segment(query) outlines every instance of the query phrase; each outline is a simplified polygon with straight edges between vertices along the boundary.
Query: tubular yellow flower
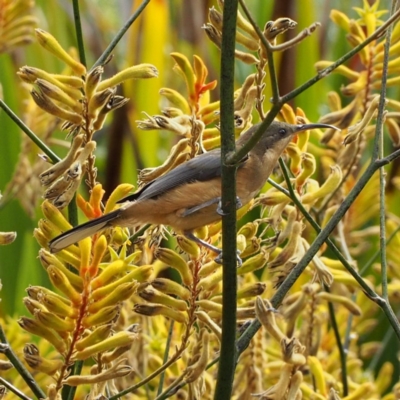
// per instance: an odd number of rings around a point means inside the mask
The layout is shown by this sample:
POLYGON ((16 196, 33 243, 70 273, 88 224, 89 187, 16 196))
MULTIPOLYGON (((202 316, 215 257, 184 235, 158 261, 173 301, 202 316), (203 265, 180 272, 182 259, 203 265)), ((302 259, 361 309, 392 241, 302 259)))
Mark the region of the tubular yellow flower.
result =
POLYGON ((81 302, 81 296, 73 287, 66 276, 59 270, 53 266, 48 266, 47 270, 49 277, 53 285, 57 288, 63 293, 71 300, 73 304, 79 305, 81 302))
POLYGON ((161 88, 159 92, 159 94, 163 96, 168 99, 171 103, 172 104, 179 109, 185 114, 190 115, 191 113, 190 107, 185 97, 181 95, 178 91, 168 88, 161 88))
POLYGON ((331 293, 325 292, 321 292, 317 294, 317 298, 342 305, 354 315, 357 316, 361 316, 362 312, 359 306, 349 298, 340 295, 336 295, 331 293))
POLYGON ((98 276, 91 281, 92 290, 103 287, 114 280, 117 277, 121 275, 129 269, 129 266, 122 260, 116 260, 106 266, 98 276))
POLYGON ((268 253, 261 251, 260 253, 246 260, 243 264, 243 265, 237 268, 237 275, 241 275, 263 268, 267 262, 269 257, 268 253))
POLYGON ((166 317, 170 318, 180 323, 187 323, 187 318, 183 312, 179 312, 163 305, 135 304, 133 309, 136 313, 149 316, 162 315, 166 317))
POLYGON ((166 248, 158 248, 155 253, 155 257, 164 263, 173 268, 177 270, 181 276, 183 281, 187 286, 191 285, 193 281, 193 277, 189 268, 185 260, 173 250, 166 248))
POLYGON ((119 315, 119 307, 117 306, 107 306, 109 307, 105 307, 95 314, 88 315, 83 318, 82 320, 82 324, 85 328, 89 328, 96 325, 107 324, 119 315))
POLYGON ((324 396, 327 396, 327 387, 326 382, 324 376, 324 370, 320 362, 317 357, 312 356, 308 356, 307 361, 308 361, 308 365, 315 381, 315 384, 318 391, 320 393, 324 396))
POLYGON ((136 282, 127 282, 120 285, 114 290, 105 297, 98 301, 94 302, 89 305, 88 310, 90 313, 94 313, 98 312, 105 307, 115 305, 120 302, 129 298, 133 294, 134 294, 139 284, 136 282))
POLYGON ((56 372, 60 370, 63 364, 62 360, 58 359, 54 359, 50 360, 46 358, 40 356, 39 349, 35 345, 31 344, 24 345, 23 355, 25 360, 30 367, 37 371, 39 371, 51 376, 55 374, 56 372))
POLYGON ((75 327, 75 322, 70 319, 63 319, 52 313, 47 311, 41 310, 37 310, 35 314, 35 318, 45 326, 49 326, 58 332, 71 332, 75 327))
POLYGON ((247 240, 251 239, 256 235, 259 224, 258 222, 252 221, 250 222, 249 222, 244 225, 239 229, 238 234, 245 236, 245 237, 247 240))
POLYGON ((300 150, 295 143, 292 142, 287 146, 286 151, 287 152, 289 156, 291 161, 290 164, 290 169, 295 176, 300 172, 301 161, 301 157, 302 155, 300 150))
POLYGON ((183 236, 178 235, 176 239, 179 246, 184 252, 197 259, 200 255, 200 249, 198 245, 194 242, 189 240, 183 236))
POLYGON ((179 297, 184 300, 188 300, 191 296, 191 295, 190 291, 181 285, 169 279, 163 278, 157 278, 151 282, 151 285, 156 289, 164 293, 169 294, 175 295, 179 297))
POLYGON ((107 324, 109 325, 102 325, 96 328, 92 331, 86 336, 79 340, 75 343, 75 348, 79 351, 81 351, 90 346, 92 346, 98 343, 103 341, 111 334, 113 326, 112 324, 107 324))
POLYGON ((308 153, 303 153, 301 157, 302 167, 300 174, 296 177, 296 187, 302 187, 306 182, 309 177, 313 175, 316 169, 316 162, 315 158, 312 154, 308 153))
POLYGON ((159 292, 154 289, 150 287, 146 287, 146 288, 138 293, 140 297, 150 302, 164 305, 170 307, 179 311, 188 311, 188 306, 186 302, 182 300, 176 299, 170 296, 163 293, 159 292))
POLYGON ((83 121, 82 116, 76 113, 63 108, 54 103, 53 101, 42 92, 36 91, 34 88, 31 93, 33 99, 38 106, 47 112, 59 118, 70 122, 75 125, 81 125, 83 121))
POLYGON ((86 74, 86 69, 83 64, 75 60, 65 51, 54 37, 49 33, 43 30, 39 29, 35 29, 35 31, 39 44, 51 53, 64 62, 74 70, 77 74, 82 75, 86 74))
POLYGON ((203 288, 204 291, 209 291, 211 290, 222 281, 222 268, 219 269, 219 270, 206 276, 206 277, 200 280, 199 285, 199 286, 203 288))
POLYGON ((62 213, 53 205, 48 201, 47 200, 42 203, 42 211, 44 215, 60 232, 68 230, 72 228, 71 224, 67 221, 62 213))
POLYGON ((22 317, 18 320, 18 324, 25 330, 31 333, 39 336, 45 339, 49 342, 56 348, 59 353, 64 354, 67 349, 65 344, 63 340, 57 335, 55 331, 44 326, 39 322, 30 318, 22 317))
POLYGON ((203 311, 196 311, 195 314, 199 320, 203 322, 216 336, 220 342, 221 338, 222 331, 219 325, 214 322, 210 317, 209 314, 203 311))
POLYGON ((61 300, 55 295, 49 294, 45 294, 43 293, 40 297, 40 302, 45 306, 48 311, 57 315, 61 317, 76 318, 78 314, 78 310, 72 307, 61 300))
POLYGON ((144 266, 138 267, 133 270, 127 274, 123 275, 120 279, 116 280, 105 286, 102 286, 97 289, 93 291, 91 295, 92 299, 97 300, 102 298, 106 296, 113 291, 120 285, 126 282, 130 282, 136 280, 139 282, 143 282, 148 280, 153 272, 153 265, 146 265, 144 266))
POLYGON ((83 350, 79 351, 75 354, 74 359, 79 360, 84 360, 98 353, 108 351, 117 347, 129 345, 138 337, 137 333, 133 332, 125 331, 120 331, 114 335, 106 338, 99 342, 90 346, 84 348, 83 350))
POLYGON ((58 75, 51 74, 43 70, 29 66, 25 66, 21 68, 18 73, 17 73, 22 80, 28 83, 33 84, 39 78, 47 81, 58 87, 72 98, 78 101, 83 97, 79 89, 82 85, 82 80, 78 78, 74 78, 80 82, 80 86, 75 85, 69 86, 69 83, 61 81, 58 75))
POLYGON ((104 80, 97 85, 97 90, 101 91, 111 87, 116 86, 120 84, 124 81, 130 79, 145 79, 149 78, 158 77, 158 71, 156 67, 150 64, 140 64, 125 69, 121 71, 112 77, 108 79, 104 80))
POLYGON ((331 173, 322 186, 318 190, 311 192, 306 193, 301 199, 303 204, 310 204, 317 200, 326 196, 332 193, 339 185, 342 179, 342 169, 337 165, 331 166, 331 173))

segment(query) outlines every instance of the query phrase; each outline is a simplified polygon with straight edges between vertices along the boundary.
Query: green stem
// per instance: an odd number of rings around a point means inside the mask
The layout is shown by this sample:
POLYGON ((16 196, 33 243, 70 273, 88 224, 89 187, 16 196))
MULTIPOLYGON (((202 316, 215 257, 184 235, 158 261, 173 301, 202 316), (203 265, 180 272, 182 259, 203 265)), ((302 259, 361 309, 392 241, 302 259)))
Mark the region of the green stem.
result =
MULTIPOLYGON (((171 319, 170 326, 166 343, 164 353, 163 364, 166 364, 168 360, 170 347, 172 339, 174 324, 174 320, 171 319)), ((165 370, 161 373, 157 394, 158 397, 162 392, 165 376, 165 370)))
POLYGON ((116 46, 133 23, 142 12, 151 0, 144 0, 132 16, 128 20, 125 24, 120 30, 100 57, 98 59, 93 66, 92 69, 96 68, 96 67, 104 64, 116 46))
POLYGON ((227 155, 235 150, 234 119, 234 60, 238 0, 224 1, 221 55, 220 123, 221 129, 221 146, 222 182, 221 187, 222 193, 221 200, 223 213, 222 220, 223 277, 223 292, 222 301, 223 309, 222 316, 221 355, 219 363, 214 399, 219 400, 231 399, 234 375, 236 364, 236 315, 237 293, 237 282, 236 269, 237 265, 236 242, 236 164, 226 164, 227 155))
POLYGON ((83 36, 80 14, 79 5, 79 0, 72 0, 73 8, 74 22, 76 34, 77 41, 77 45, 79 53, 80 62, 86 67, 86 59, 84 47, 83 36))
MULTIPOLYGON (((393 27, 392 25, 387 29, 384 48, 384 55, 382 72, 380 98, 378 112, 372 158, 374 161, 378 158, 382 159, 384 156, 384 149, 383 132, 384 116, 386 97, 387 80, 389 57, 390 53, 391 37, 393 27)), ((380 197, 379 206, 380 236, 381 274, 382 296, 388 303, 388 277, 387 273, 386 242, 386 222, 385 187, 385 170, 383 166, 379 171, 379 193, 380 197)), ((392 7, 391 12, 393 15, 395 4, 398 2, 392 0, 392 7)))
POLYGON ((5 333, 1 325, 0 326, 0 342, 6 345, 3 352, 5 355, 13 365, 21 377, 27 384, 37 398, 46 398, 46 395, 38 385, 34 378, 18 358, 10 346, 6 338, 5 333))
POLYGON ((53 163, 57 163, 60 159, 31 129, 12 111, 2 99, 0 99, 0 106, 6 113, 21 129, 45 154, 53 163))
MULTIPOLYGON (((62 396, 63 399, 70 400, 74 400, 77 387, 78 386, 64 386, 62 396), (64 388, 66 388, 65 392, 64 388)), ((71 369, 70 375, 80 375, 83 367, 83 362, 81 359, 80 361, 76 361, 71 369)))
MULTIPOLYGON (((335 336, 337 347, 339 351, 341 370, 343 390, 343 396, 348 396, 348 383, 347 376, 346 353, 343 346, 340 335, 338 325, 336 320, 334 307, 332 302, 328 302, 328 307, 331 325, 335 336)), ((324 290, 329 293, 331 292, 328 287, 324 285, 324 290)))
POLYGON ((20 398, 24 400, 31 400, 31 398, 27 396, 22 392, 10 383, 1 377, 0 378, 0 385, 5 387, 16 395, 20 398))

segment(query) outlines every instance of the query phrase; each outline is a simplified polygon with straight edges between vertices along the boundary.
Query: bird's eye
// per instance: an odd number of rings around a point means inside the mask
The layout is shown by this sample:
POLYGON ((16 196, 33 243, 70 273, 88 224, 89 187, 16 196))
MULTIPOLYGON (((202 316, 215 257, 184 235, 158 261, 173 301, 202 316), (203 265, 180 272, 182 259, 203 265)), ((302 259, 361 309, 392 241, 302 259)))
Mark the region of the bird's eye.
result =
POLYGON ((286 134, 286 129, 282 128, 281 129, 280 128, 278 132, 281 136, 282 135, 286 134))

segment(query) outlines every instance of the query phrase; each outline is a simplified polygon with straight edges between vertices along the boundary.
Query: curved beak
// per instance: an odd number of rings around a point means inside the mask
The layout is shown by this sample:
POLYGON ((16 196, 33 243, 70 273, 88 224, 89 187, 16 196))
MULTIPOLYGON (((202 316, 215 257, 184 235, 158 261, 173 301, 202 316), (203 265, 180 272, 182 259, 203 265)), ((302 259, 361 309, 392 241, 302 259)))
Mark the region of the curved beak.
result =
POLYGON ((321 128, 328 128, 333 129, 339 131, 341 131, 342 130, 332 125, 317 123, 311 123, 309 124, 305 124, 297 125, 297 132, 314 129, 321 128))

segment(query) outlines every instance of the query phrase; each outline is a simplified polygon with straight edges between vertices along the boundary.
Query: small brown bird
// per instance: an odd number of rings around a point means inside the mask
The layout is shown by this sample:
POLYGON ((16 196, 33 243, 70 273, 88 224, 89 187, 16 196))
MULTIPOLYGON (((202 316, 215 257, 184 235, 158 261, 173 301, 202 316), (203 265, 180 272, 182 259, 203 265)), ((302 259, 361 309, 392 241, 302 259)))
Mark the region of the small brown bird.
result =
MULTIPOLYGON (((54 253, 63 249, 68 246, 111 226, 130 227, 143 224, 158 224, 169 225, 175 230, 181 232, 190 239, 218 253, 220 260, 221 250, 198 238, 193 234, 193 230, 217 221, 221 218, 221 214, 219 204, 221 196, 221 156, 220 149, 216 149, 200 155, 179 166, 144 186, 135 193, 121 200, 124 204, 116 210, 78 226, 58 236, 49 243, 50 251, 54 253)), ((261 189, 270 175, 277 163, 278 159, 295 134, 307 130, 318 128, 336 128, 330 125, 322 124, 310 124, 294 125, 282 122, 274 121, 266 130, 257 144, 239 164, 236 176, 237 198, 237 207, 244 205, 252 200, 261 189)), ((237 148, 242 147, 256 131, 260 124, 256 124, 239 137, 236 143, 237 148)))

